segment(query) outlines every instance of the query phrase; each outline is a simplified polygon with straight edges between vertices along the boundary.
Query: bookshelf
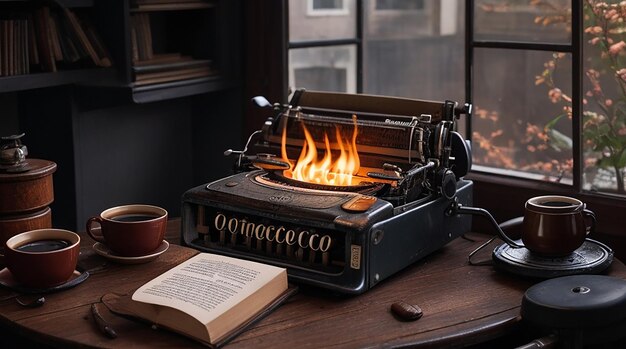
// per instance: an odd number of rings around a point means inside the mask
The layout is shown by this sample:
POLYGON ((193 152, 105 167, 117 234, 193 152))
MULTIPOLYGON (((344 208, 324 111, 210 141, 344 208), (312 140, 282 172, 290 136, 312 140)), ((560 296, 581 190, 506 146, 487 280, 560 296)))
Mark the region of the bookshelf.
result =
MULTIPOLYGON (((20 28, 30 26, 32 32, 57 31, 56 40, 35 41, 40 52, 33 54, 32 49, 29 54, 41 58, 39 63, 20 63, 19 70, 2 70, 2 50, 0 46, 0 93, 17 92, 33 89, 66 85, 79 85, 101 94, 111 92, 123 102, 145 103, 230 89, 238 85, 239 39, 240 28, 226 18, 238 17, 238 2, 226 0, 0 0, 0 42, 4 42, 3 20, 17 16, 24 23, 14 26, 20 28), (72 57, 71 62, 61 59, 63 42, 72 39, 77 46, 86 40, 92 43, 91 48, 84 48, 80 58, 72 57), (83 26, 84 33, 69 32, 78 22, 83 26), (47 57, 42 55, 42 50, 51 52, 47 57), (39 11, 42 6, 47 11, 39 11)), ((24 39, 19 47, 20 53, 30 40, 24 39)), ((25 62, 26 58, 23 53, 19 61, 25 62)), ((15 34, 19 38, 29 34, 15 34)))
POLYGON ((239 49, 235 45, 241 42, 237 37, 239 30, 228 18, 237 17, 238 2, 225 0, 111 0, 107 1, 96 1, 95 6, 101 20, 100 28, 108 27, 102 34, 106 42, 110 43, 112 57, 116 65, 120 83, 118 87, 136 103, 145 103, 224 90, 237 86, 237 66, 239 49), (116 22, 116 26, 109 25, 116 22))
POLYGON ((15 92, 31 89, 77 83, 94 78, 105 80, 112 75, 111 62, 97 30, 93 25, 93 20, 87 12, 94 4, 93 0, 58 0, 52 1, 0 0, 0 93, 15 92), (94 54, 90 58, 88 48, 94 54), (98 52, 94 51, 96 44, 98 52))

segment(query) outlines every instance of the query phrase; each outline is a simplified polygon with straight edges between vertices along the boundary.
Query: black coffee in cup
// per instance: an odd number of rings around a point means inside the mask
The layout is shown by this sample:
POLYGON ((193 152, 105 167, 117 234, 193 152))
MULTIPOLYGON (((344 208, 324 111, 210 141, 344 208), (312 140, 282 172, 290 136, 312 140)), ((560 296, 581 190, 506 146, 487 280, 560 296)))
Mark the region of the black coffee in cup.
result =
POLYGON ((548 201, 539 203, 541 205, 551 207, 563 207, 572 206, 573 204, 569 202, 561 201, 548 201))
POLYGON ((67 247, 71 245, 70 241, 58 239, 46 239, 42 240, 33 241, 29 242, 16 248, 16 250, 24 252, 48 252, 62 249, 67 247))
POLYGON ((134 222, 150 220, 160 217, 157 215, 146 214, 140 213, 132 213, 130 214, 126 214, 113 217, 110 219, 112 220, 120 222, 134 222))

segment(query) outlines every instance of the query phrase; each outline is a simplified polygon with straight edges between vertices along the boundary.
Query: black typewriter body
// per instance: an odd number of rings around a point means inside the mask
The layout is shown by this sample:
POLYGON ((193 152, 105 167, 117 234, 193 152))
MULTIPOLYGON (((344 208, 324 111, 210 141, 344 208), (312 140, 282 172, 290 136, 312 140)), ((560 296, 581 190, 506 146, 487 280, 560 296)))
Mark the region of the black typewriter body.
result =
POLYGON ((183 195, 181 240, 185 245, 202 251, 227 255, 286 267, 291 281, 305 283, 348 294, 362 293, 402 269, 433 252, 471 229, 471 216, 457 214, 451 207, 472 204, 472 182, 463 178, 471 166, 471 157, 468 144, 454 129, 459 114, 472 112, 469 104, 462 107, 451 101, 439 102, 377 96, 319 92, 298 90, 287 105, 271 104, 273 114, 255 136, 254 153, 226 151, 237 155, 235 174, 189 190, 183 195), (358 149, 359 167, 350 185, 327 183, 304 182, 290 177, 298 156, 302 159, 303 143, 310 142, 307 147, 331 153, 343 152, 341 134, 358 149))

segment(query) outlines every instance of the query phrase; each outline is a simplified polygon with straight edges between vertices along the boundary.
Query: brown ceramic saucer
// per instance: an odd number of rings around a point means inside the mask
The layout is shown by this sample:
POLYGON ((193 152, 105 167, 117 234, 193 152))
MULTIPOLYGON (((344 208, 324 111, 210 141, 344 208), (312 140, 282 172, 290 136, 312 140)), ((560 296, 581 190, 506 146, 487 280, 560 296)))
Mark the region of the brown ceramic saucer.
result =
POLYGON ((156 250, 149 254, 144 256, 132 257, 119 256, 109 249, 104 243, 96 242, 93 246, 94 251, 98 254, 105 258, 117 263, 124 264, 137 264, 146 263, 151 261, 157 258, 169 248, 169 243, 164 239, 156 250))
POLYGON ((89 273, 86 271, 81 272, 77 270, 75 270, 70 279, 65 283, 55 286, 47 288, 34 288, 20 285, 14 278, 11 272, 6 268, 0 270, 0 285, 21 293, 39 294, 55 292, 71 288, 83 282, 89 277, 89 273))

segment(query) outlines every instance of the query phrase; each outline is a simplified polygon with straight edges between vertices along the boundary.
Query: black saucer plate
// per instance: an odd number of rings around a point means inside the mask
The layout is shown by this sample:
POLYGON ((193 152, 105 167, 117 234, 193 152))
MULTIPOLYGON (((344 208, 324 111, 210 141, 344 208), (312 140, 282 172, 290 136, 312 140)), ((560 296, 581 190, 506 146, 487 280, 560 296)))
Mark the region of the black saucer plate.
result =
POLYGON ((503 244, 495 248, 492 255, 495 268, 516 274, 530 277, 546 279, 563 276, 581 274, 596 274, 601 272, 609 266, 612 262, 614 253, 612 249, 600 242, 590 239, 586 239, 584 243, 576 250, 567 256, 557 257, 546 257, 537 255, 532 253, 526 248, 513 248, 506 244, 503 244))
POLYGON ((38 294, 50 293, 72 288, 86 280, 90 276, 87 271, 82 272, 75 270, 70 279, 65 283, 55 286, 47 288, 36 288, 20 285, 14 278, 11 272, 6 268, 0 270, 0 285, 21 293, 38 294))

